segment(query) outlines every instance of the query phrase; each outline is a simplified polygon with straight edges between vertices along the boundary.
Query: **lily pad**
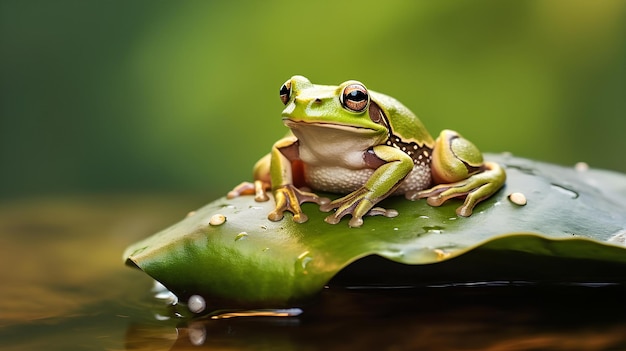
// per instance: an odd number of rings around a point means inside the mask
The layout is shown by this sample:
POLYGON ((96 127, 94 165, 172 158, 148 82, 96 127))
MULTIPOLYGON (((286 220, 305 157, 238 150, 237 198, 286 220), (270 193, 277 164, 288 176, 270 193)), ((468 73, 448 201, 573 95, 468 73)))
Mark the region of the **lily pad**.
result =
POLYGON ((505 155, 486 155, 486 159, 505 165, 508 176, 506 186, 491 198, 478 205, 470 218, 458 217, 455 212, 461 201, 453 200, 440 207, 431 207, 423 200, 413 202, 400 197, 389 198, 382 203, 383 207, 396 209, 400 213, 396 218, 368 217, 361 228, 349 228, 346 219, 334 226, 322 221, 326 215, 313 204, 304 204, 303 209, 310 219, 304 224, 293 223, 289 214, 280 222, 270 222, 266 217, 274 202, 256 203, 251 195, 232 199, 221 198, 199 209, 192 215, 164 230, 127 248, 123 259, 130 265, 138 267, 183 299, 195 294, 201 295, 215 308, 248 307, 255 308, 288 306, 311 298, 332 280, 364 284, 421 284, 425 280, 451 283, 476 279, 533 280, 559 279, 607 280, 626 280, 626 175, 602 170, 568 168, 505 155), (522 193, 528 201, 526 205, 515 204, 507 196, 513 192, 522 193), (209 222, 215 214, 227 217, 223 224, 213 225, 209 222))

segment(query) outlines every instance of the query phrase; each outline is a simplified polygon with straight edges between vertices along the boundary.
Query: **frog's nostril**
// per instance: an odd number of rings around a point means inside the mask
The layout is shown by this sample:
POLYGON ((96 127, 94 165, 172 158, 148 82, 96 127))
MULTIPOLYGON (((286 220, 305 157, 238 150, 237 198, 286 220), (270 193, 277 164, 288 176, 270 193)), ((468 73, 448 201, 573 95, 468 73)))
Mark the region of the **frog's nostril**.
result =
POLYGON ((314 101, 314 103, 318 103, 316 104, 322 103, 322 100, 320 98, 316 98, 314 101))

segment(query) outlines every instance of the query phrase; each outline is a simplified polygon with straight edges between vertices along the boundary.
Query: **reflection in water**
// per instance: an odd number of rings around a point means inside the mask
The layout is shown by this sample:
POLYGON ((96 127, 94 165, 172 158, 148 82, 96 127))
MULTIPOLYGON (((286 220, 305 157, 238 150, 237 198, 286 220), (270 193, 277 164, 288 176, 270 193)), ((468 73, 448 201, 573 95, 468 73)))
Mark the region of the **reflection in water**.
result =
POLYGON ((213 315, 209 318, 214 319, 226 319, 238 317, 279 317, 283 318, 288 317, 295 317, 301 315, 303 311, 298 308, 291 308, 289 309, 260 310, 237 311, 235 312, 225 312, 213 315))
POLYGON ((625 289, 623 285, 565 286, 536 286, 520 284, 477 284, 473 286, 447 286, 438 288, 362 289, 328 288, 298 316, 279 317, 280 313, 239 313, 221 314, 233 318, 215 318, 207 317, 188 320, 181 319, 179 325, 159 338, 152 334, 146 334, 146 327, 133 326, 126 336, 135 347, 143 337, 142 347, 134 350, 152 350, 171 343, 171 335, 175 333, 177 337, 170 349, 175 350, 309 350, 447 350, 452 349, 475 350, 571 350, 626 349, 626 308, 623 303, 625 289))

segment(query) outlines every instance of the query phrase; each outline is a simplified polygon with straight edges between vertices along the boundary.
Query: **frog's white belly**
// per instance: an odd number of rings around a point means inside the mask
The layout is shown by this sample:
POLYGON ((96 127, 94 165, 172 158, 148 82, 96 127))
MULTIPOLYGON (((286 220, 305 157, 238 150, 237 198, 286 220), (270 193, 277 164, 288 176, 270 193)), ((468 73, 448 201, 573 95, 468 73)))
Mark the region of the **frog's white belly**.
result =
MULTIPOLYGON (((314 190, 346 194, 356 190, 365 184, 370 178, 375 170, 369 168, 365 160, 364 155, 368 149, 383 142, 386 134, 381 136, 378 132, 355 127, 327 124, 296 122, 288 119, 285 124, 289 126, 299 141, 299 157, 304 164, 305 182, 314 190)), ((431 173, 429 167, 419 162, 404 180, 394 194, 403 194, 408 191, 425 189, 431 184, 431 173)))
MULTIPOLYGON (((347 194, 363 186, 369 179, 375 170, 371 169, 350 169, 341 167, 315 166, 304 164, 305 182, 312 188, 319 191, 347 194)), ((425 189, 431 185, 431 174, 430 169, 421 165, 415 165, 412 171, 402 182, 400 186, 394 193, 394 195, 400 195, 412 190, 420 190, 425 189)))

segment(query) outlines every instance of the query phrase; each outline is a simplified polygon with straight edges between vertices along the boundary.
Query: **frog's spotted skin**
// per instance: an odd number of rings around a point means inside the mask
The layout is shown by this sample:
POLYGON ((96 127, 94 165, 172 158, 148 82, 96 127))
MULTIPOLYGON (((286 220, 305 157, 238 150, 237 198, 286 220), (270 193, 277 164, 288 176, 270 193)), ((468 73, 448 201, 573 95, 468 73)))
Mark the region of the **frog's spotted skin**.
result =
POLYGON ((304 222, 308 219, 299 206, 304 202, 318 203, 322 211, 335 211, 326 218, 327 223, 336 224, 346 215, 351 215, 349 226, 358 227, 364 223, 362 217, 368 214, 381 214, 393 217, 397 212, 373 207, 387 196, 403 194, 411 201, 426 197, 430 205, 437 206, 452 198, 465 198, 463 205, 456 210, 459 216, 469 216, 477 203, 489 197, 501 188, 506 178, 504 170, 495 163, 483 162, 482 155, 474 145, 453 131, 444 130, 435 141, 418 118, 400 102, 388 96, 369 90, 359 81, 347 81, 338 86, 315 85, 303 76, 294 76, 280 88, 280 97, 285 106, 282 115, 283 121, 292 133, 274 144, 271 153, 256 163, 254 172, 255 184, 243 183, 228 194, 229 198, 243 194, 255 194, 256 201, 267 201, 266 190, 271 187, 276 203, 275 209, 267 216, 272 221, 282 220, 284 212, 291 212, 295 222, 304 222), (316 191, 348 194, 332 202, 313 193, 299 189, 294 184, 294 178, 302 172, 305 184, 316 191))
POLYGON ((416 166, 426 167, 430 167, 431 162, 432 158, 432 149, 428 147, 423 145, 419 145, 415 142, 406 143, 402 141, 399 137, 393 135, 387 140, 386 145, 392 146, 396 148, 401 150, 411 157, 413 161, 416 166))

